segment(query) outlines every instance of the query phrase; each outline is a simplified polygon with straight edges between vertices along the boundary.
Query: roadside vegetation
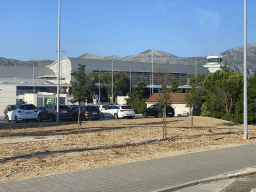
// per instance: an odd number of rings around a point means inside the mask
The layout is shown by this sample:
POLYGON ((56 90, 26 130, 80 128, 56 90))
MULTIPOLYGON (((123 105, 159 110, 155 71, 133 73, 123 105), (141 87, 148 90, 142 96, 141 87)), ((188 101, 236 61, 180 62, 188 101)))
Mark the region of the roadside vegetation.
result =
MULTIPOLYGON (((198 115, 226 120, 239 123, 243 123, 243 75, 237 74, 225 67, 223 71, 218 71, 209 75, 189 75, 189 85, 192 87, 186 96, 185 101, 187 105, 191 110, 190 114, 191 118, 191 128, 193 128, 193 116, 198 115)), ((146 107, 146 99, 145 89, 146 85, 144 81, 139 82, 136 88, 129 92, 129 85, 130 81, 126 74, 122 72, 113 72, 113 90, 114 98, 119 95, 126 95, 130 96, 127 100, 128 104, 132 106, 137 114, 141 114, 146 107)), ((96 86, 95 84, 99 82, 99 73, 91 72, 93 73, 83 74, 86 70, 85 66, 80 66, 77 72, 71 73, 78 80, 72 83, 72 93, 74 96, 74 102, 78 102, 80 103, 95 98, 96 92, 96 86)), ((159 83, 161 86, 161 90, 158 90, 161 96, 158 102, 166 106, 171 104, 171 99, 167 97, 171 93, 178 93, 182 91, 178 87, 179 85, 174 78, 170 79, 167 76, 159 75, 159 83)), ((248 79, 248 124, 256 124, 256 74, 254 76, 248 79)), ((101 87, 106 89, 108 95, 112 95, 112 72, 106 72, 102 71, 100 79, 101 87)), ((171 74, 166 68, 165 71, 167 75, 171 74)))

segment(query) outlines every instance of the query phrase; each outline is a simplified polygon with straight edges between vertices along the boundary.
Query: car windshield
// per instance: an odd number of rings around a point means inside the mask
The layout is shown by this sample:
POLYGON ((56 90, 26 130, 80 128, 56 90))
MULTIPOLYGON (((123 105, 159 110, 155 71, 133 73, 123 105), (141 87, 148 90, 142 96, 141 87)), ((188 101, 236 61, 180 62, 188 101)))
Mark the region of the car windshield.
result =
POLYGON ((86 107, 86 110, 89 111, 98 111, 99 110, 98 107, 94 106, 90 106, 86 107))
POLYGON ((121 106, 122 109, 134 109, 130 106, 121 106))
POLYGON ((37 108, 33 105, 22 105, 21 104, 20 109, 26 110, 30 110, 35 109, 37 108))

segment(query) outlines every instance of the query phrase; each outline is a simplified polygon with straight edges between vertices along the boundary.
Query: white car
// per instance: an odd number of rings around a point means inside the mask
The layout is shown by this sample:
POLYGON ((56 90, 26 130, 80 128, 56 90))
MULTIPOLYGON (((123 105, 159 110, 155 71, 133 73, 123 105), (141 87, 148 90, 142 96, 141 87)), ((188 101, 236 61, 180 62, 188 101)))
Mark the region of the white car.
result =
POLYGON ((26 121, 24 122, 33 121, 37 122, 38 120, 38 116, 37 112, 38 112, 36 108, 33 104, 20 104, 22 105, 17 105, 15 110, 11 111, 10 110, 7 114, 7 121, 15 121, 17 123, 21 121, 26 121))
POLYGON ((118 119, 119 118, 127 117, 131 119, 134 117, 135 117, 135 111, 131 106, 127 105, 111 105, 106 108, 107 109, 102 109, 101 112, 103 115, 105 117, 118 119))

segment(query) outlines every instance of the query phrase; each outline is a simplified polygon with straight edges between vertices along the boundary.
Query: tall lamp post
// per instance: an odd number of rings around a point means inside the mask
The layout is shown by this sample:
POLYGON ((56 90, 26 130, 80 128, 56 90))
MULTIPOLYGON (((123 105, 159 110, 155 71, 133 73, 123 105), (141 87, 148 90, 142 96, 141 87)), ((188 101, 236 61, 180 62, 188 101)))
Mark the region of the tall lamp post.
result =
POLYGON ((99 71, 99 98, 98 99, 100 105, 100 95, 101 97, 100 90, 100 68, 99 71))
POLYGON ((248 127, 247 122, 248 124, 247 111, 247 65, 247 60, 246 62, 247 56, 247 52, 246 54, 247 48, 247 16, 247 0, 244 0, 244 95, 243 93, 244 97, 244 133, 243 137, 244 139, 248 139, 248 127))
POLYGON ((61 5, 61 0, 59 0, 59 7, 58 22, 58 70, 57 85, 57 108, 56 121, 58 124, 59 120, 59 94, 60 82, 60 78, 59 80, 60 76, 60 15, 61 9, 60 11, 61 5))
MULTIPOLYGON (((60 85, 60 91, 61 93, 61 89, 62 85, 61 87, 62 82, 61 84, 62 80, 62 63, 60 60, 60 80, 61 78, 60 85)), ((60 51, 60 58, 62 58, 62 53, 66 53, 66 51, 60 51)), ((56 52, 58 52, 57 50, 56 52)))
POLYGON ((132 82, 131 75, 131 66, 130 69, 130 93, 131 91, 131 86, 132 88, 131 83, 132 82))
POLYGON ((34 72, 35 72, 34 67, 34 60, 33 62, 33 92, 35 95, 35 82, 34 81, 35 77, 34 72))
POLYGON ((154 87, 153 74, 153 48, 152 50, 152 96, 154 93, 154 87))
POLYGON ((113 59, 112 61, 112 99, 111 103, 113 103, 113 98, 114 100, 113 95, 113 59))

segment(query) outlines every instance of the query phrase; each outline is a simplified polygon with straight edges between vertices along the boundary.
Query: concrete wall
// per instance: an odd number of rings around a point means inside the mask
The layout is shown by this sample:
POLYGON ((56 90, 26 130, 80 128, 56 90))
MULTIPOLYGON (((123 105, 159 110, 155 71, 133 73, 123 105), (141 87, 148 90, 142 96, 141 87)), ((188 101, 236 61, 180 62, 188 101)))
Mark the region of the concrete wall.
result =
POLYGON ((15 85, 0 85, 0 99, 1 97, 0 102, 0 116, 4 116, 4 109, 5 109, 7 105, 16 105, 16 98, 17 86, 15 85))
POLYGON ((175 112, 175 116, 178 116, 178 114, 189 116, 189 112, 190 110, 187 106, 186 108, 186 104, 172 104, 171 106, 174 108, 175 112))

